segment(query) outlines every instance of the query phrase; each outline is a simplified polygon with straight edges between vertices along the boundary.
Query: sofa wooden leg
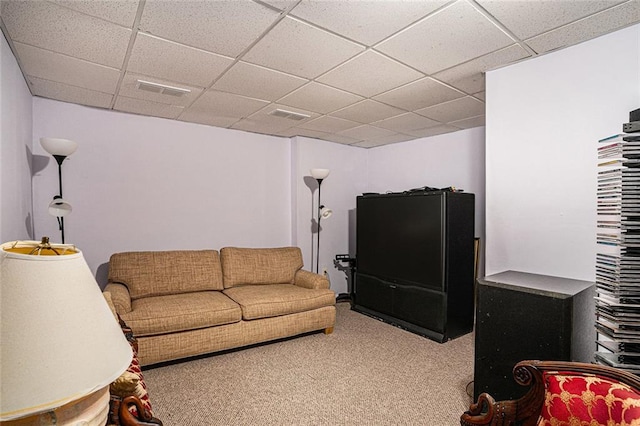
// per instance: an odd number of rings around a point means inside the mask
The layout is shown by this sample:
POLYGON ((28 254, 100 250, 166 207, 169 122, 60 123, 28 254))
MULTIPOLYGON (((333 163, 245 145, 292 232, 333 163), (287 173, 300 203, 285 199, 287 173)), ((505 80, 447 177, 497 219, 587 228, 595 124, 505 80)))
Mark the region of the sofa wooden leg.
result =
POLYGON ((324 334, 328 335, 329 334, 333 333, 334 327, 329 327, 324 329, 324 334))

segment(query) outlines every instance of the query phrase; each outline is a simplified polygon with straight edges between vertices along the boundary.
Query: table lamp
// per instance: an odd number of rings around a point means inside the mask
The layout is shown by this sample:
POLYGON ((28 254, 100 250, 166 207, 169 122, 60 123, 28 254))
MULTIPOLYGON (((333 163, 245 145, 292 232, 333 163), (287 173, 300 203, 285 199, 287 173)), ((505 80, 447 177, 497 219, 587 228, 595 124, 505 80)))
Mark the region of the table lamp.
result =
POLYGON ((132 350, 107 304, 80 250, 71 245, 50 244, 45 236, 41 243, 34 241, 15 241, 0 245, 0 402, 0 423, 10 425, 45 424, 106 425, 109 404, 109 384, 128 368, 132 358, 132 350))

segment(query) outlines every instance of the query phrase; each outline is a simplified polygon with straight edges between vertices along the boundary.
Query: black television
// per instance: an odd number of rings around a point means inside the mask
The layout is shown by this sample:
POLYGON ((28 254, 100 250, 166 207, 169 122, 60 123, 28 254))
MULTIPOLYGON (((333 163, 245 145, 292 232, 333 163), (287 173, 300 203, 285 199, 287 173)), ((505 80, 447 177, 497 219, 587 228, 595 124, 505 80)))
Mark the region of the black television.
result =
POLYGON ((436 289, 441 289, 443 284, 444 263, 443 230, 444 198, 433 194, 386 194, 384 195, 366 195, 357 197, 356 249, 357 267, 358 273, 377 277, 390 282, 436 289))

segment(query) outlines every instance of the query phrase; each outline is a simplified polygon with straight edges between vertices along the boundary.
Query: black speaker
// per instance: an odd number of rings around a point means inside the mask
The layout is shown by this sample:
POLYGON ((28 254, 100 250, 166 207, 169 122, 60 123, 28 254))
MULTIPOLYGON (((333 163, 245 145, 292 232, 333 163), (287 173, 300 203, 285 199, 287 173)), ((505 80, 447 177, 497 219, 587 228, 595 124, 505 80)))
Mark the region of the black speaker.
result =
POLYGON ((595 350, 595 284, 591 282, 510 271, 478 279, 475 338, 474 393, 475 400, 482 392, 487 392, 497 400, 518 399, 528 390, 513 381, 512 370, 516 363, 523 360, 555 360, 592 362, 595 350))

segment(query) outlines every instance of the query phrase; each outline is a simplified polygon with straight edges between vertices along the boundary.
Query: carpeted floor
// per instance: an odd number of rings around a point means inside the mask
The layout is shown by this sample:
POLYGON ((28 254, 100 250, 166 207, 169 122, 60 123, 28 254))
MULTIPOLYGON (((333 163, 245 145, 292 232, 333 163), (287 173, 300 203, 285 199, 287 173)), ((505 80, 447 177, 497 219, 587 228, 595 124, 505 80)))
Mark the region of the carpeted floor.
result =
POLYGON ((330 336, 319 333, 150 369, 144 371, 155 415, 167 426, 214 425, 420 425, 435 426, 458 425, 460 416, 472 401, 465 388, 473 379, 473 335, 469 334, 443 344, 416 335, 350 310, 348 303, 339 303, 335 331, 330 336))

